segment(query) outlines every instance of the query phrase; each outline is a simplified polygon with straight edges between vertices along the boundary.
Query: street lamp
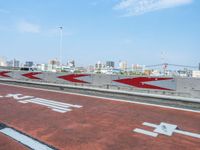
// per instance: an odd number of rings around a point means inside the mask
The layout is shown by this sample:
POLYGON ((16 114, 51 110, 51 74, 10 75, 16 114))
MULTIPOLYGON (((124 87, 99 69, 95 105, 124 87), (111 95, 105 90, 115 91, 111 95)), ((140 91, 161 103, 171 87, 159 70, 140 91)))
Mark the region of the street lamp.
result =
POLYGON ((61 70, 62 68, 62 46, 63 32, 63 27, 61 26, 59 27, 60 31, 60 60, 61 70))

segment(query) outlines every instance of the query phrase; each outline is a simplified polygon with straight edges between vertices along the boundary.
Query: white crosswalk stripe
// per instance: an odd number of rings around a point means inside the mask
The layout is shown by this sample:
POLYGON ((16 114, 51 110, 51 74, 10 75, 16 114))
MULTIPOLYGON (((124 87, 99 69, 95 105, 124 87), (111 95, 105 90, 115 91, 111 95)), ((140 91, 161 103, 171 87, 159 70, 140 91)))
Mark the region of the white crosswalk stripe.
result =
POLYGON ((30 99, 32 100, 27 100, 24 102, 28 102, 37 104, 49 107, 50 108, 53 110, 59 110, 63 112, 66 112, 71 111, 70 107, 72 106, 62 105, 58 102, 56 103, 51 103, 38 99, 30 99))

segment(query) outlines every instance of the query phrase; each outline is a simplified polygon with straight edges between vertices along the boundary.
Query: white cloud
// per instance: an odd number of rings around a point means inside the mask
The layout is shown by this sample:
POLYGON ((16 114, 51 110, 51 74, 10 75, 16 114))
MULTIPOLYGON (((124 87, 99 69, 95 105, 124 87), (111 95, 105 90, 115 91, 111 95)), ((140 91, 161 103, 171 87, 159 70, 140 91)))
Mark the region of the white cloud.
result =
POLYGON ((17 26, 19 31, 22 32, 35 33, 39 33, 40 31, 40 26, 36 24, 31 23, 26 21, 23 21, 19 22, 17 26))
POLYGON ((120 0, 120 2, 116 5, 115 5, 114 9, 119 10, 125 10, 126 12, 127 13, 123 16, 131 16, 140 15, 145 13, 150 12, 167 8, 169 8, 181 5, 188 4, 192 3, 193 0, 120 0))

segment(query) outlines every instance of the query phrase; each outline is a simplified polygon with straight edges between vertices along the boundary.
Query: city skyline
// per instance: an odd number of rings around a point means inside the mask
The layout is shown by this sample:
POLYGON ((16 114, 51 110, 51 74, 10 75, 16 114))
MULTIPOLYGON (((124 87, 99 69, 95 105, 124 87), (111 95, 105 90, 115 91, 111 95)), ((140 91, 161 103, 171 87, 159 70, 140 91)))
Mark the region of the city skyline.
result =
POLYGON ((1 33, 0 38, 1 43, 0 48, 1 56, 11 59, 15 58, 22 61, 31 60, 38 63, 44 63, 54 58, 59 58, 59 42, 60 38, 59 31, 59 27, 63 26, 63 54, 62 61, 73 59, 77 61, 79 66, 84 66, 95 63, 99 60, 103 61, 110 60, 117 62, 120 60, 125 60, 132 64, 145 64, 149 65, 167 62, 175 64, 179 64, 196 66, 199 62, 199 58, 200 54, 199 49, 198 39, 200 39, 200 12, 200 2, 196 0, 182 0, 174 1, 170 0, 149 2, 150 3, 141 3, 145 1, 119 0, 102 0, 94 1, 90 0, 82 1, 67 1, 61 0, 57 3, 53 1, 44 1, 36 2, 33 0, 16 2, 18 1, 1 1, 0 12, 0 29, 1 33))

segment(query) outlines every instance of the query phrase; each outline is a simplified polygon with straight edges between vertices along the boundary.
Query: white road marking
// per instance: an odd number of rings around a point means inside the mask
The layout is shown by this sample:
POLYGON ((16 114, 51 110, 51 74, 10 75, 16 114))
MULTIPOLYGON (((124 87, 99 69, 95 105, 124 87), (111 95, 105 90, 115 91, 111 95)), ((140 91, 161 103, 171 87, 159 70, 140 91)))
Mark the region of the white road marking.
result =
POLYGON ((149 122, 144 122, 143 125, 155 128, 158 126, 156 124, 148 123, 149 122))
POLYGON ((79 105, 75 105, 61 102, 54 101, 41 98, 35 98, 30 100, 38 100, 39 102, 39 100, 45 103, 49 103, 63 107, 72 107, 79 108, 83 107, 79 105))
POLYGON ((173 136, 172 135, 176 129, 177 127, 177 125, 170 124, 162 122, 161 121, 160 125, 159 125, 155 128, 154 132, 165 135, 169 136, 173 136))
POLYGON ((43 99, 39 98, 35 98, 35 99, 26 100, 30 102, 31 101, 32 102, 36 102, 34 101, 38 102, 42 102, 41 103, 55 106, 68 109, 70 107, 72 107, 66 104, 61 104, 58 102, 50 102, 46 101, 43 99))
POLYGON ((21 132, 17 132, 17 131, 10 128, 4 128, 0 130, 1 134, 2 132, 3 134, 8 136, 22 144, 27 146, 32 149, 37 150, 53 150, 53 149, 44 144, 37 141, 25 135, 20 133, 21 132))
POLYGON ((53 109, 57 109, 62 110, 66 112, 71 111, 71 109, 69 109, 61 107, 56 106, 51 104, 47 104, 42 102, 31 100, 26 100, 26 102, 34 103, 37 104, 49 107, 50 108, 53 110, 53 109))
POLYGON ((71 110, 69 109, 57 106, 51 104, 43 103, 42 101, 28 100, 26 101, 28 102, 38 104, 45 106, 48 106, 50 108, 55 108, 65 110, 71 110))
MULTIPOLYGON (((160 125, 152 124, 153 123, 144 122, 143 125, 155 128, 154 132, 152 133, 164 134, 162 135, 172 136, 173 133, 176 133, 181 134, 187 136, 189 136, 195 138, 200 138, 200 134, 190 132, 186 131, 184 131, 177 129, 177 125, 170 124, 162 122, 161 121, 160 125)), ((137 129, 136 131, 134 129, 135 133, 138 129, 138 128, 135 129, 137 129)), ((141 130, 143 130, 142 128, 141 130)), ((142 133, 141 131, 140 133, 142 133)))
POLYGON ((159 135, 156 133, 145 130, 137 128, 132 131, 143 134, 154 137, 157 137, 159 135))
POLYGON ((40 105, 47 106, 47 107, 52 109, 53 111, 62 112, 60 113, 68 112, 72 110, 72 108, 79 108, 83 107, 79 105, 75 105, 61 102, 50 100, 45 99, 41 98, 34 98, 34 96, 24 96, 21 94, 8 94, 4 97, 12 98, 23 104, 32 103, 40 105), (27 99, 28 98, 30 99, 27 99))
POLYGON ((190 136, 196 138, 200 138, 200 134, 193 133, 185 131, 180 130, 176 130, 173 132, 181 134, 188 136, 190 136))
POLYGON ((52 109, 52 110, 60 113, 64 113, 67 112, 59 109, 58 109, 52 109))
POLYGON ((30 102, 22 101, 17 101, 24 104, 26 104, 30 102))
POLYGON ((143 102, 138 102, 127 100, 123 100, 112 98, 103 97, 97 96, 88 95, 84 94, 80 94, 71 92, 62 91, 52 90, 40 88, 29 87, 17 85, 13 85, 2 83, 0 83, 2 85, 10 86, 12 87, 16 87, 28 89, 32 89, 42 91, 57 92, 55 93, 67 94, 80 96, 87 97, 95 98, 99 99, 108 100, 122 102, 131 103, 141 105, 143 105, 162 108, 177 110, 182 111, 197 113, 200 113, 200 111, 197 110, 187 109, 174 107, 161 105, 155 104, 151 104, 143 102))
POLYGON ((20 100, 33 98, 33 96, 22 96, 22 94, 9 94, 4 97, 11 98, 12 97, 17 100, 20 100), (21 97, 20 98, 20 96, 21 96, 21 97))

